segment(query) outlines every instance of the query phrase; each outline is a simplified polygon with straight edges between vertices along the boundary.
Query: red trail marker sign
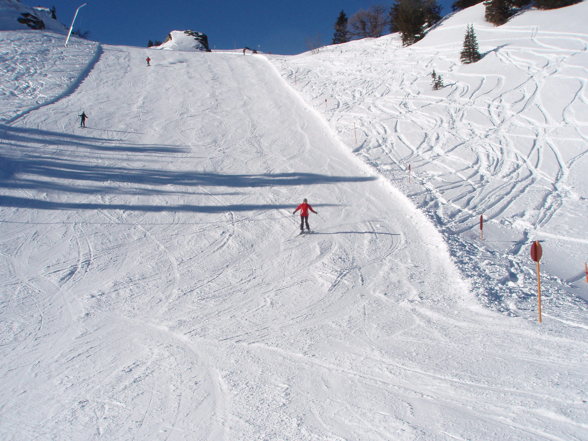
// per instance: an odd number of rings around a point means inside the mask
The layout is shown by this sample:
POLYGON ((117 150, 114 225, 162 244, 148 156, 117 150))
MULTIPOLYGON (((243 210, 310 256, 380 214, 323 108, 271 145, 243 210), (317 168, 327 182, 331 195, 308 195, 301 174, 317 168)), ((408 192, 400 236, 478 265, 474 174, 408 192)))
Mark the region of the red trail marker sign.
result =
POLYGON ((539 241, 534 241, 531 247, 531 251, 530 252, 532 260, 536 262, 537 273, 538 287, 538 320, 540 324, 542 321, 541 298, 541 289, 540 266, 540 262, 542 255, 542 248, 539 241))

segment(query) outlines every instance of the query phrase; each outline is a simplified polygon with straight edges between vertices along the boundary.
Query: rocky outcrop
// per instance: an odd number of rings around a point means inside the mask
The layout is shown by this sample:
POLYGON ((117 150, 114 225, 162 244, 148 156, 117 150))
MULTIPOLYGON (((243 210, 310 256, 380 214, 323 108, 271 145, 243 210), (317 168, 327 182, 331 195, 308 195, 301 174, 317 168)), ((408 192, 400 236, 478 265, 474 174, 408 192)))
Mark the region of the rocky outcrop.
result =
POLYGON ((208 41, 207 35, 203 33, 190 30, 183 31, 172 31, 165 40, 158 48, 167 50, 190 51, 202 51, 211 52, 208 41))
POLYGON ((32 14, 28 13, 22 13, 20 17, 16 20, 20 23, 24 24, 32 29, 39 30, 45 29, 45 23, 39 18, 32 14))
POLYGON ((67 28, 57 20, 54 8, 38 7, 30 7, 23 4, 17 0, 0 0, 0 31, 5 31, 29 29, 56 32, 63 34, 67 33, 67 28))
POLYGON ((191 36, 197 41, 201 44, 206 52, 211 52, 210 48, 209 47, 208 38, 206 34, 189 30, 183 32, 186 33, 184 34, 191 36))

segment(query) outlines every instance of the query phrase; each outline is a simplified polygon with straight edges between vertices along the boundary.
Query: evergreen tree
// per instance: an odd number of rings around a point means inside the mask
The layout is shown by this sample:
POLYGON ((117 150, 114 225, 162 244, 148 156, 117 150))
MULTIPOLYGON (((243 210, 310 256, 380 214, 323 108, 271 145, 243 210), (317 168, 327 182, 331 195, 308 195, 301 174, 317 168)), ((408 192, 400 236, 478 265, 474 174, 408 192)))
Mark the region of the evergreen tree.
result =
POLYGON ((52 7, 50 10, 52 19, 56 20, 57 18, 56 12, 56 8, 57 7, 53 6, 52 7))
POLYGON ((434 82, 433 83, 433 88, 434 90, 438 90, 444 87, 444 85, 443 80, 441 75, 437 75, 437 76, 434 82))
POLYGON ((404 46, 408 46, 422 39, 424 35, 424 18, 421 0, 396 0, 391 10, 392 24, 392 29, 401 34, 402 41, 404 46))
POLYGON ((540 9, 553 9, 568 6, 579 2, 582 0, 535 0, 536 6, 540 9))
POLYGON ((454 11, 468 8, 482 2, 484 0, 457 0, 452 4, 452 8, 454 11))
POLYGON ((418 41, 424 37, 427 28, 431 26, 440 19, 440 7, 436 0, 395 0, 390 12, 391 22, 391 31, 400 33, 404 47, 410 45, 418 41))
POLYGON ((433 70, 431 74, 432 80, 432 85, 434 90, 438 90, 445 86, 444 85, 443 80, 441 75, 439 75, 433 70))
POLYGON ((85 39, 89 39, 90 35, 90 31, 86 30, 83 30, 79 28, 74 30, 73 29, 72 35, 74 35, 80 38, 85 39))
POLYGON ((344 43, 349 41, 348 23, 348 19, 344 11, 342 10, 339 15, 339 16, 335 25, 335 32, 333 38, 333 44, 337 44, 344 43))
POLYGON ((437 1, 438 0, 423 0, 423 5, 424 23, 425 27, 429 27, 433 25, 438 22, 441 18, 441 8, 437 1))
POLYGON ((511 6, 514 8, 522 8, 530 4, 533 0, 511 0, 511 6))
POLYGON ((499 26, 506 23, 511 15, 511 12, 509 0, 486 0, 484 3, 486 7, 485 16, 485 20, 497 26, 499 26))
POLYGON ((464 41, 463 49, 461 53, 460 59, 462 63, 467 64, 473 63, 479 61, 481 57, 478 47, 477 39, 474 30, 473 25, 468 25, 464 41))

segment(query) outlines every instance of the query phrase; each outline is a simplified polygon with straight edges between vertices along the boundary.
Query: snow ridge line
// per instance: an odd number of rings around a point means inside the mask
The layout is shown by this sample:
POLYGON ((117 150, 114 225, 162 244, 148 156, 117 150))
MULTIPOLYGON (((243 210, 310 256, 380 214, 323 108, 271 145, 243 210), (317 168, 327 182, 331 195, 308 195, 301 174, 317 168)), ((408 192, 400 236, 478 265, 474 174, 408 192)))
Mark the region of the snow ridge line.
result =
POLYGON ((95 51, 94 55, 87 65, 76 80, 62 93, 55 97, 43 103, 34 106, 14 116, 3 122, 5 125, 11 125, 19 119, 43 107, 51 105, 73 94, 87 77, 97 64, 104 52, 101 44, 98 44, 95 51))
POLYGON ((464 290, 471 291, 471 285, 462 272, 458 269, 445 237, 423 211, 418 208, 402 191, 395 187, 390 180, 386 178, 376 166, 366 162, 361 158, 342 141, 326 120, 324 116, 308 102, 304 98, 280 73, 279 69, 265 56, 259 56, 269 64, 286 88, 307 110, 315 115, 316 119, 324 126, 325 130, 345 154, 369 176, 375 176, 398 201, 402 201, 405 213, 413 216, 413 224, 426 241, 419 244, 430 247, 436 253, 443 253, 447 258, 443 260, 448 263, 445 269, 449 271, 454 280, 460 280, 463 284, 464 290))

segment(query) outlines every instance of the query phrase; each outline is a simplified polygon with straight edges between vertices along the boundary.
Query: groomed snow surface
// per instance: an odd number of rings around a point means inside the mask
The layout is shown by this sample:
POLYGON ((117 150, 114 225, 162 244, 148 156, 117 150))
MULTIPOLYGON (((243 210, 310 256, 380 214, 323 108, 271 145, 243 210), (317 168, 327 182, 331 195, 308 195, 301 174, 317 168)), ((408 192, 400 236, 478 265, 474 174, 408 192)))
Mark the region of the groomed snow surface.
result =
POLYGON ((532 10, 499 29, 484 26, 475 7, 453 16, 415 47, 402 49, 394 36, 352 43, 294 57, 164 51, 95 45, 74 38, 66 52, 50 34, 27 31, 0 31, 0 55, 11 62, 0 65, 2 95, 17 97, 0 109, 0 227, 0 440, 225 440, 229 441, 528 440, 584 440, 588 438, 588 320, 581 269, 586 253, 586 176, 588 36, 569 25, 570 17, 588 18, 586 2, 544 16, 532 10), (545 241, 543 324, 537 323, 534 265, 528 259, 528 245, 534 238, 545 241), (457 61, 466 25, 474 21, 485 60, 470 67, 457 61), (298 217, 291 212, 306 197, 318 213, 309 217, 314 233, 298 236, 298 217), (434 67, 448 87, 432 92, 428 75, 434 67), (485 240, 478 239, 477 220, 481 211, 489 218, 485 240), (67 64, 68 78, 56 80, 60 63, 67 64), (86 129, 78 128, 82 110, 89 116, 86 129), (579 258, 577 270, 562 265, 579 258))

